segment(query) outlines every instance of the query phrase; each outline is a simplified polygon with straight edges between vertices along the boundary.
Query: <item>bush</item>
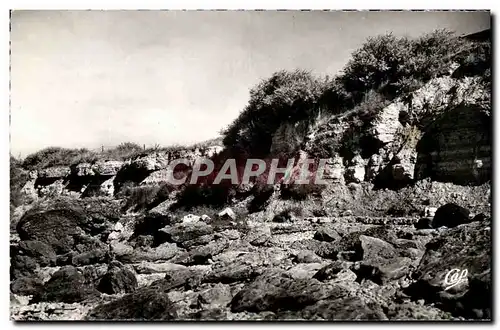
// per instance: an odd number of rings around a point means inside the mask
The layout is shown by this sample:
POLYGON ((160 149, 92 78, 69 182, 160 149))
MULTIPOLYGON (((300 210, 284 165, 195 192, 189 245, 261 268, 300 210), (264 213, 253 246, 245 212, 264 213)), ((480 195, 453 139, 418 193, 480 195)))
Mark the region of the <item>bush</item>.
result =
POLYGON ((295 123, 311 117, 317 107, 317 102, 327 83, 312 76, 308 71, 298 70, 292 72, 284 71, 276 72, 268 79, 262 81, 250 91, 250 99, 247 106, 238 117, 223 133, 223 142, 225 146, 245 151, 252 155, 259 155, 264 156, 269 153, 273 134, 283 122, 295 123))

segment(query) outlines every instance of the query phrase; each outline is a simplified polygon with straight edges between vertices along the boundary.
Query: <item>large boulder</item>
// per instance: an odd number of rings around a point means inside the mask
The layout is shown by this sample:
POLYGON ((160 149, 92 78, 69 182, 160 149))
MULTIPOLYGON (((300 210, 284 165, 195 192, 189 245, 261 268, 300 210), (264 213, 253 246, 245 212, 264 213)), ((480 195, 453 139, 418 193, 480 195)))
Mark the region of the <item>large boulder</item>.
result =
POLYGON ((452 203, 448 203, 438 208, 434 216, 432 224, 434 228, 438 228, 444 226, 450 228, 456 227, 456 226, 470 222, 468 210, 456 204, 452 203))
POLYGON ((117 261, 113 261, 109 264, 107 273, 102 277, 97 287, 97 289, 101 292, 109 294, 128 293, 132 292, 136 289, 138 285, 136 277, 134 273, 128 269, 121 263, 117 261))
POLYGON ((66 266, 55 272, 47 283, 46 282, 40 292, 33 297, 33 302, 62 302, 69 303, 80 302, 92 297, 96 297, 97 293, 95 289, 85 281, 85 277, 77 271, 77 269, 71 266, 66 266))
POLYGON ((303 318, 312 320, 347 321, 364 321, 387 320, 387 318, 381 305, 375 302, 360 296, 355 296, 353 297, 334 297, 318 301, 314 305, 308 306, 301 313, 303 318))
POLYGON ((140 170, 150 172, 165 169, 168 167, 169 159, 168 155, 163 153, 153 153, 136 159, 132 161, 131 166, 140 170))
POLYGON ((244 311, 253 312, 285 310, 299 310, 320 300, 345 296, 348 292, 341 287, 324 284, 314 279, 293 279, 288 277, 282 273, 272 272, 270 271, 260 276, 237 293, 231 302, 231 310, 234 312, 242 312, 244 311))

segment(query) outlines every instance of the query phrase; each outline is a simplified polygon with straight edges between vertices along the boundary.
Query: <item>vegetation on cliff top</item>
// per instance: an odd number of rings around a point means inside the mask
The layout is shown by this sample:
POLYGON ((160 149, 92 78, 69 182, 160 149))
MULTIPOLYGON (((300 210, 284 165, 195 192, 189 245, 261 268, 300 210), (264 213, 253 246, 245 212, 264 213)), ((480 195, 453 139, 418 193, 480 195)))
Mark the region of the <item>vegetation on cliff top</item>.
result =
POLYGON ((366 122, 394 98, 417 89, 432 78, 450 74, 453 62, 459 64, 461 68, 468 68, 461 74, 470 75, 484 75, 486 80, 490 81, 491 46, 489 42, 473 42, 465 38, 458 37, 446 30, 437 30, 417 38, 399 37, 389 34, 369 38, 358 50, 354 51, 351 59, 340 74, 334 78, 313 76, 310 72, 299 70, 291 72, 278 71, 269 78, 262 81, 250 91, 250 100, 238 117, 223 132, 225 146, 254 156, 269 155, 273 137, 280 125, 287 124, 293 125, 305 120, 313 122, 319 114, 339 114, 354 111, 359 113, 358 117, 366 122))

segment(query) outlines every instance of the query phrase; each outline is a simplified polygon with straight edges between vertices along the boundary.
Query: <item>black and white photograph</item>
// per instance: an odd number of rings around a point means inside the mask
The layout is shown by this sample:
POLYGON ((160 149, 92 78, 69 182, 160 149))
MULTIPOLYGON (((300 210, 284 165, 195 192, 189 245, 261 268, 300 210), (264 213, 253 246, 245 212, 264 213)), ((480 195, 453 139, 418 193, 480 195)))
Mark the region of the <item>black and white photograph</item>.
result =
POLYGON ((492 59, 492 13, 488 10, 59 10, 11 9, 10 13, 9 86, 10 247, 9 252, 10 319, 13 323, 59 321, 138 321, 382 322, 493 322, 492 262, 492 182, 493 178, 492 59))

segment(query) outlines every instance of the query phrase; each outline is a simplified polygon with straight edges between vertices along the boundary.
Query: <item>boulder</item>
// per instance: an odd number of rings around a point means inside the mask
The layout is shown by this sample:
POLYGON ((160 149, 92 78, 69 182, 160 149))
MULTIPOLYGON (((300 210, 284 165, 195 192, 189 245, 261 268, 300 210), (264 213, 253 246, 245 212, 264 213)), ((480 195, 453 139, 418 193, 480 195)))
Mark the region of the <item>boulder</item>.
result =
POLYGON ((80 302, 89 298, 95 297, 97 293, 93 287, 86 283, 84 276, 76 270, 78 269, 71 266, 65 266, 53 274, 51 278, 33 298, 33 302, 41 302, 45 301, 52 302, 62 302, 69 303, 80 302))
POLYGON ((312 305, 305 307, 301 314, 303 318, 307 319, 316 320, 341 321, 363 321, 388 320, 381 305, 369 299, 363 297, 355 296, 353 297, 337 297, 321 300, 312 305))
POLYGON ((270 227, 263 224, 259 225, 261 226, 258 226, 251 228, 247 234, 244 239, 254 246, 262 246, 267 244, 270 240, 272 236, 271 235, 271 231, 270 227))
POLYGON ((231 293, 231 289, 229 285, 217 283, 212 287, 208 289, 204 290, 199 293, 198 300, 199 305, 204 309, 222 307, 226 307, 231 301, 233 297, 231 293))
POLYGON ((430 218, 425 217, 418 220, 414 225, 416 229, 432 229, 432 219, 430 218))
POLYGON ((433 219, 433 227, 438 228, 444 226, 450 228, 456 227, 456 226, 470 222, 468 210, 456 204, 452 203, 448 203, 438 208, 433 219))
POLYGON ((17 232, 22 240, 34 240, 42 242, 48 245, 58 254, 65 254, 76 248, 76 245, 80 245, 79 253, 87 251, 97 247, 96 243, 97 239, 91 238, 89 235, 95 236, 110 230, 111 223, 113 215, 105 213, 109 210, 105 204, 98 207, 105 209, 101 214, 101 210, 95 210, 93 205, 89 203, 88 208, 84 209, 76 205, 74 207, 65 205, 57 206, 53 209, 49 209, 45 211, 35 211, 27 212, 20 220, 16 227, 17 232))
POLYGON ((112 176, 112 177, 106 180, 102 183, 100 184, 99 189, 99 195, 102 196, 114 196, 115 187, 114 184, 115 176, 112 176))
POLYGON ((182 243, 186 241, 192 240, 198 237, 211 234, 215 231, 213 229, 210 225, 197 221, 199 222, 177 224, 173 226, 168 226, 159 230, 159 234, 164 236, 164 240, 162 241, 166 241, 178 243, 182 243))
POLYGON ((168 167, 169 160, 167 155, 163 153, 153 153, 136 159, 132 161, 131 166, 135 168, 149 172, 165 169, 168 167))
POLYGON ((93 176, 96 174, 93 169, 92 166, 92 164, 88 163, 78 163, 74 168, 74 175, 75 175, 79 177, 93 176))
POLYGON ((115 176, 118 172, 123 166, 125 162, 119 161, 99 161, 92 165, 92 169, 96 175, 103 176, 115 176))
POLYGON ((434 207, 426 207, 424 210, 424 217, 430 218, 434 218, 436 212, 438 208, 434 207))
POLYGON ((172 320, 176 318, 175 307, 168 297, 168 291, 172 288, 168 286, 153 286, 139 289, 120 298, 109 303, 99 305, 90 311, 86 316, 86 320, 109 320, 113 321, 120 320, 132 320, 136 321, 147 320, 172 320))
POLYGON ((319 240, 317 241, 332 242, 336 242, 341 240, 341 236, 332 227, 326 226, 322 226, 314 235, 314 239, 319 240))
POLYGON ((323 261, 323 259, 313 252, 308 250, 302 250, 297 253, 294 259, 295 262, 300 263, 318 263, 323 261))
POLYGON ((38 178, 49 179, 65 178, 71 174, 71 170, 70 167, 64 166, 54 166, 56 167, 51 167, 43 169, 38 171, 38 178))
POLYGON ((159 185, 164 184, 169 182, 169 178, 171 171, 170 169, 160 169, 162 170, 158 170, 151 173, 143 180, 140 183, 141 186, 146 185, 159 185))
POLYGON ((401 257, 394 246, 380 239, 362 235, 359 237, 360 243, 360 247, 362 255, 362 261, 359 268, 355 270, 357 272, 358 278, 366 278, 371 280, 376 283, 383 284, 391 280, 397 279, 407 274, 410 269, 411 259, 406 257, 401 257))
POLYGON ((218 217, 222 220, 236 221, 236 215, 232 209, 228 207, 229 208, 226 208, 218 214, 218 217))
POLYGON ((48 245, 42 242, 34 240, 24 240, 19 243, 18 250, 18 254, 27 257, 31 258, 35 263, 42 267, 49 266, 54 266, 56 262, 56 255, 53 249, 48 245))
POLYGON ((24 296, 35 295, 39 293, 42 289, 43 285, 43 281, 37 276, 29 275, 30 276, 25 276, 17 278, 10 283, 10 289, 12 293, 18 294, 24 296))
POLYGON ((185 224, 196 222, 200 221, 200 216, 198 216, 191 214, 187 214, 189 215, 184 216, 182 220, 182 223, 185 224))
POLYGON ((124 265, 117 261, 113 261, 109 264, 107 273, 103 276, 98 285, 96 289, 103 293, 112 294, 125 293, 129 293, 135 290, 138 285, 137 280, 135 274, 123 266, 124 265))

